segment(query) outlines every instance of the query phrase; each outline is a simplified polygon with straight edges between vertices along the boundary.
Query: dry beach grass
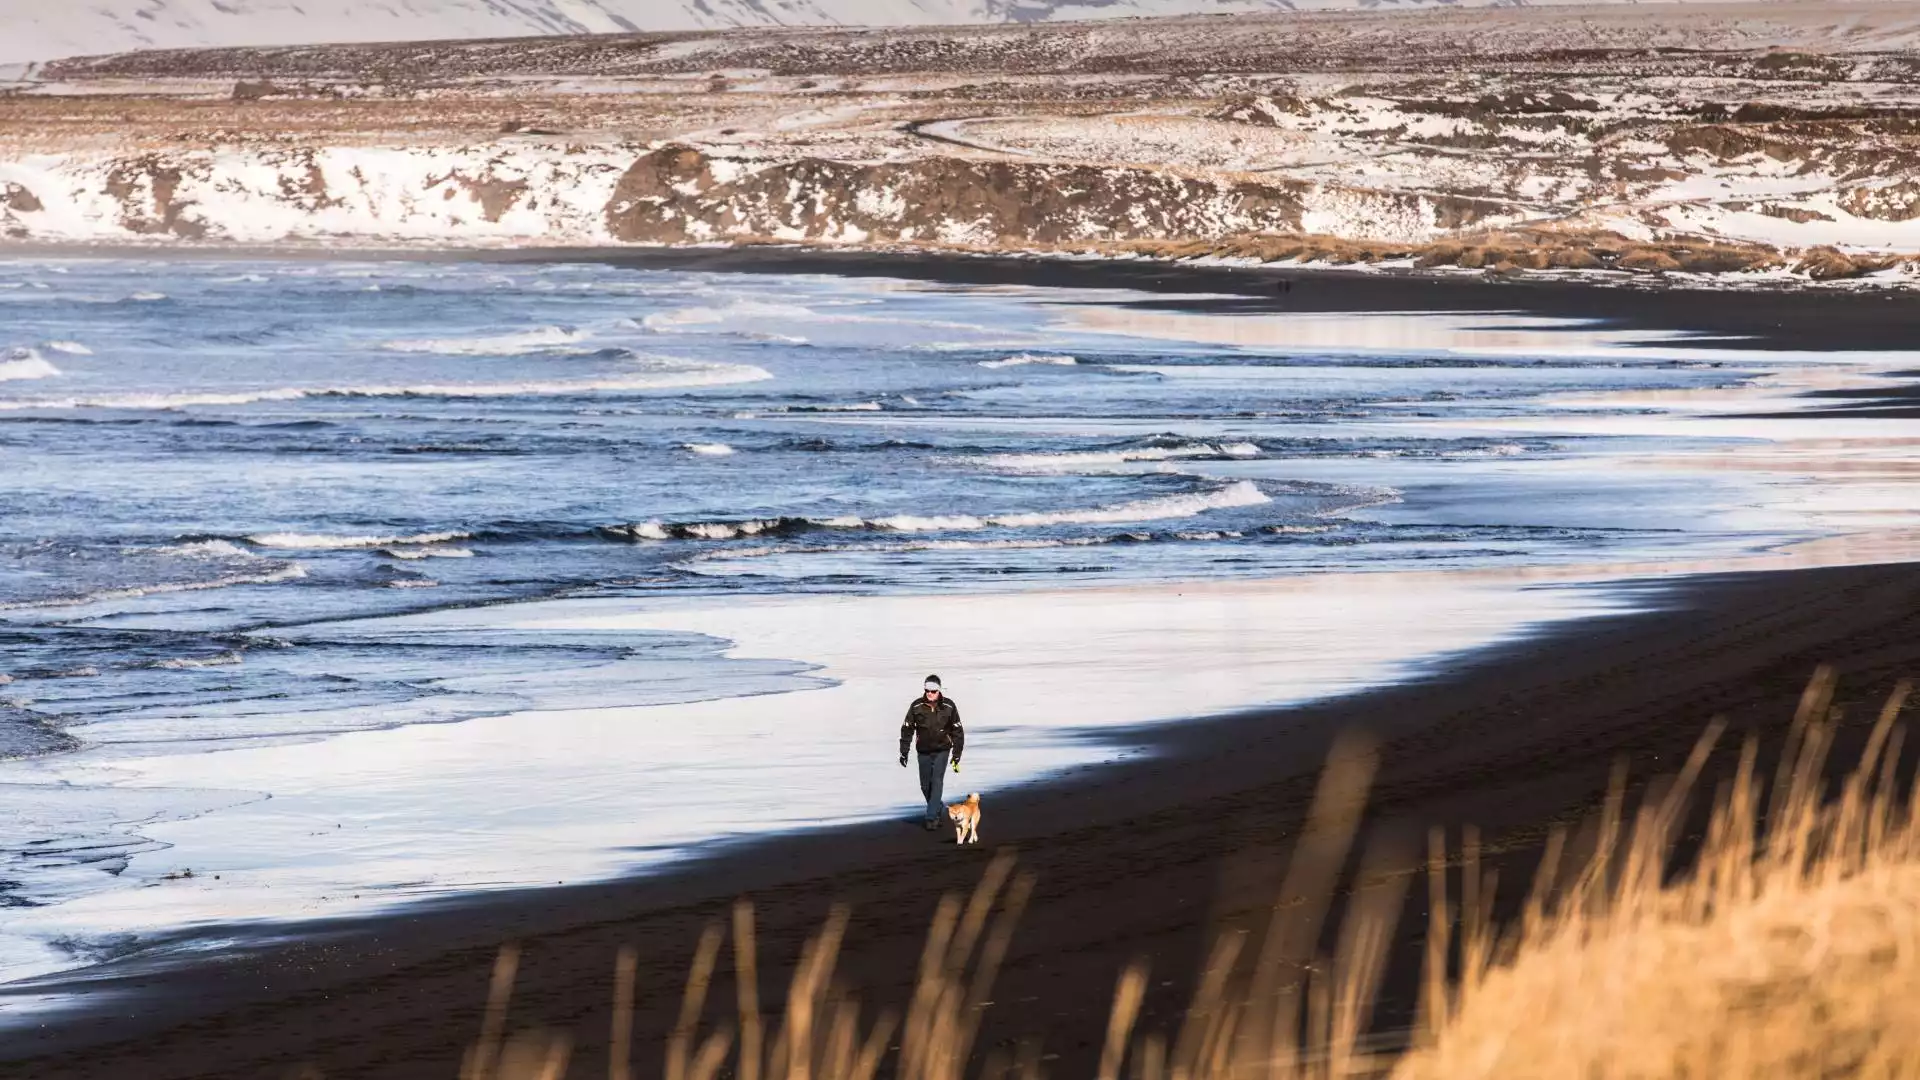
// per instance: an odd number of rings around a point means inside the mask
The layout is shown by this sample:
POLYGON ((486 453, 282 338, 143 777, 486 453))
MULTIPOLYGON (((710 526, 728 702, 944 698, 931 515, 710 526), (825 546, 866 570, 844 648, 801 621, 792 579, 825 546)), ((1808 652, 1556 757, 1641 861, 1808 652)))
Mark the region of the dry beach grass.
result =
MULTIPOLYGON (((1807 687, 1773 776, 1762 775, 1757 741, 1746 740, 1731 778, 1704 804, 1693 789, 1723 730, 1711 724, 1678 775, 1652 786, 1630 808, 1624 767, 1599 815, 1581 832, 1554 831, 1521 918, 1504 928, 1490 918, 1496 882, 1470 829, 1457 849, 1436 831, 1425 867, 1431 905, 1419 1025, 1398 1037, 1373 1031, 1372 1012, 1404 890, 1417 874, 1390 845, 1370 844, 1347 879, 1376 758, 1368 744, 1350 739, 1334 748, 1266 927, 1218 936, 1174 1030, 1139 1030, 1149 965, 1141 958, 1120 966, 1097 1080, 1333 1080, 1349 1076, 1417 1080, 1537 1077, 1903 1077, 1920 1069, 1920 801, 1902 775, 1904 680, 1880 708, 1861 756, 1836 787, 1826 783, 1828 753, 1843 717, 1833 706, 1834 675, 1823 667, 1807 687), (1341 880, 1355 883, 1335 910, 1341 880)), ((661 1072, 667 1080, 869 1080, 883 1073, 913 1080, 1043 1077, 1043 1032, 1011 1052, 996 1046, 976 1062, 975 1034, 1032 883, 1006 851, 994 858, 969 900, 947 897, 931 921, 912 998, 903 1011, 867 1012, 833 976, 847 920, 838 908, 801 952, 778 1021, 762 1015, 751 904, 737 903, 730 928, 738 998, 727 1018, 702 1021, 727 932, 715 924, 700 938, 661 1072)), ((509 1033, 508 1015, 518 950, 510 945, 499 954, 481 1032, 462 1066, 461 1080, 551 1080, 600 1074, 596 1063, 572 1061, 567 1033, 536 1029, 509 1033)), ((609 1078, 653 1074, 631 1063, 634 954, 616 958, 609 1078)))

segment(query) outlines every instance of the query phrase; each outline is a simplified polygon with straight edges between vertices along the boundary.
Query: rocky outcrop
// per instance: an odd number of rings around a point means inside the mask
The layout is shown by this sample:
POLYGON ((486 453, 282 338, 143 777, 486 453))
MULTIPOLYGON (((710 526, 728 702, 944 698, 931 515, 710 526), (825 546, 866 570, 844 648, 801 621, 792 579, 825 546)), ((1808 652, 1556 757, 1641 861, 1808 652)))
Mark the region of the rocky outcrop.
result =
POLYGON ((811 158, 759 167, 710 157, 691 147, 667 146, 638 159, 622 178, 607 209, 607 229, 613 239, 631 242, 681 242, 731 238, 763 238, 836 242, 885 241, 993 245, 1024 244, 1050 245, 1095 240, 1227 235, 1298 228, 1302 206, 1299 187, 1196 178, 1143 169, 937 157, 897 163, 859 164, 811 158))
MULTIPOLYGON (((786 241, 924 243, 988 246, 1053 246, 1115 241, 1209 238, 1258 233, 1297 232, 1325 201, 1317 185, 1184 175, 1167 170, 949 157, 863 164, 809 158, 766 165, 714 158, 693 147, 667 146, 642 157, 627 170, 607 208, 607 230, 612 239, 628 242, 678 243, 725 239, 774 239, 786 241)), ((1400 237, 1460 226, 1499 208, 1455 199, 1442 206, 1424 197, 1342 191, 1341 205, 1355 236, 1400 237)))

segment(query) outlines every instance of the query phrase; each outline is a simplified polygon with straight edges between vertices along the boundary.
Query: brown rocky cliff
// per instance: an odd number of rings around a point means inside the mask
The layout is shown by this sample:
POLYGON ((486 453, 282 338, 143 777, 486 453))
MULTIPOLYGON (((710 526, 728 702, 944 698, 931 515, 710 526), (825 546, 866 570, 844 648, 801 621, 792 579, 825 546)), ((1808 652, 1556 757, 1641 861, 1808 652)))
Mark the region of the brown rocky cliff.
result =
POLYGON ((668 243, 728 238, 766 237, 792 240, 1049 244, 1080 241, 1217 237, 1250 232, 1297 230, 1300 222, 1302 186, 1187 177, 1167 172, 1128 168, 937 157, 908 162, 861 164, 806 158, 733 175, 742 165, 716 162, 691 147, 667 146, 643 156, 628 169, 609 203, 605 220, 610 234, 618 241, 668 243))

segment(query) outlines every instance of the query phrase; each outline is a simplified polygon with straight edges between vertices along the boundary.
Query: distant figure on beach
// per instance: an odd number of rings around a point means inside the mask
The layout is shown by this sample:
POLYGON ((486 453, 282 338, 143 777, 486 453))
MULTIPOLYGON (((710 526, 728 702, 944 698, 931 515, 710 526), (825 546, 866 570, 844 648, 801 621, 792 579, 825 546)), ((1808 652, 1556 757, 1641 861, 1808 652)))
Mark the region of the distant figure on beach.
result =
POLYGON ((929 831, 939 828, 948 816, 942 798, 944 774, 950 763, 953 771, 958 774, 965 740, 960 714, 954 702, 943 694, 940 677, 936 674, 927 677, 923 685, 923 693, 909 705, 900 730, 899 761, 902 767, 908 765, 909 748, 917 748, 920 784, 925 803, 924 828, 929 831))
POLYGON ((1276 293, 1284 294, 1290 292, 1292 285, 1292 280, 1288 278, 1281 278, 1275 284, 1275 289, 1276 293))

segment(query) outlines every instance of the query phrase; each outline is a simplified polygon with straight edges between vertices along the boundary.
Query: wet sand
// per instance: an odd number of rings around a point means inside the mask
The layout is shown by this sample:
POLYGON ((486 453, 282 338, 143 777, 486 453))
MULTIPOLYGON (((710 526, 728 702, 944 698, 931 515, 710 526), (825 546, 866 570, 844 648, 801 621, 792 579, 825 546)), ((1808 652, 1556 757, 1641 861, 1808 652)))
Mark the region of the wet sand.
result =
MULTIPOLYGON (((509 938, 525 944, 512 1022, 571 1030, 580 1077, 602 1075, 615 950, 630 943, 641 952, 638 1063, 653 1072, 698 930, 743 894, 759 903, 765 998, 777 1007, 793 956, 834 901, 853 907, 842 975, 870 1005, 905 1003, 925 924, 941 894, 970 887, 991 852, 1012 845, 1039 882, 987 1015, 982 1047, 1042 1036, 1055 1077, 1090 1075, 1116 971, 1135 954, 1153 958, 1155 975, 1143 1022, 1162 1027, 1175 1018, 1211 929, 1268 903, 1327 745, 1341 731, 1368 731, 1382 741, 1382 769, 1373 800, 1373 834, 1415 838, 1429 825, 1478 824, 1487 831, 1507 893, 1518 894, 1547 825, 1577 820, 1598 804, 1614 761, 1625 756, 1640 778, 1674 769, 1710 716, 1777 738, 1816 662, 1836 663, 1850 733, 1862 732, 1894 678, 1920 673, 1920 566, 1896 565, 1730 575, 1646 582, 1647 612, 1578 622, 1532 642, 1459 660, 1414 683, 1313 705, 1167 726, 1149 735, 1155 754, 1012 792, 989 793, 981 848, 958 852, 903 820, 751 844, 666 875, 618 883, 493 896, 291 936, 167 971, 98 969, 81 974, 98 1012, 9 1036, 0 1077, 280 1077, 307 1061, 328 1077, 451 1077, 477 1026, 493 949, 509 938)), ((1406 1024, 1412 997, 1403 962, 1389 990, 1386 1025, 1406 1024)), ((1396 956, 1417 956, 1423 908, 1412 900, 1402 921, 1396 956)), ((1703 786, 1732 767, 1732 752, 1720 753, 1703 786)))

